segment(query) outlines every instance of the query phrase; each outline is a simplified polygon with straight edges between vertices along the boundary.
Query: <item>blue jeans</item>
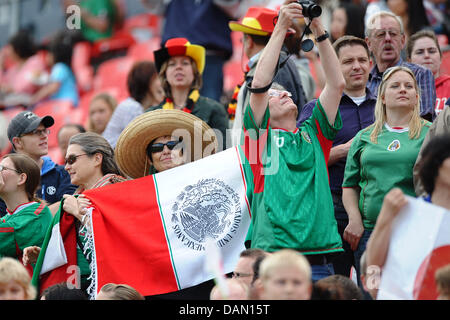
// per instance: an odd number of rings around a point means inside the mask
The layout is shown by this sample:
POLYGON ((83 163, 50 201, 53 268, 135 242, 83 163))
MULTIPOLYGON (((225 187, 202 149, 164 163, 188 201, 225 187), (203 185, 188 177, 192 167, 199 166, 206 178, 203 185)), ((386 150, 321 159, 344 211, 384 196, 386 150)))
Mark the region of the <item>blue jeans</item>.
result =
POLYGON ((367 243, 373 230, 369 230, 365 229, 358 244, 358 248, 354 251, 355 265, 357 276, 358 285, 362 290, 363 288, 360 278, 360 263, 361 257, 365 250, 367 245, 367 243))
POLYGON ((312 281, 315 282, 323 278, 325 278, 329 276, 334 275, 334 271, 333 264, 329 263, 328 264, 320 265, 313 265, 311 266, 312 272, 312 281))
POLYGON ((205 67, 204 71, 202 75, 202 87, 200 91, 201 96, 207 97, 215 100, 219 102, 222 95, 223 89, 223 79, 224 77, 223 72, 223 68, 225 61, 224 57, 217 56, 207 55, 205 61, 205 67))

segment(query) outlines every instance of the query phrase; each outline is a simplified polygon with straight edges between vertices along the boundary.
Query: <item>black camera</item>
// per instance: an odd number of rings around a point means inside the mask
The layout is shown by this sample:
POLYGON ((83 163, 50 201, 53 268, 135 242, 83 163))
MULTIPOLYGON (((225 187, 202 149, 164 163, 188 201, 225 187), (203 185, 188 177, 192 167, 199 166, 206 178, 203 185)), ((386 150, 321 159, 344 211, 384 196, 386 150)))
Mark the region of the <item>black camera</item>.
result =
POLYGON ((312 19, 320 16, 322 12, 322 8, 318 5, 313 2, 314 1, 304 0, 298 0, 298 3, 302 6, 303 12, 303 16, 312 19))

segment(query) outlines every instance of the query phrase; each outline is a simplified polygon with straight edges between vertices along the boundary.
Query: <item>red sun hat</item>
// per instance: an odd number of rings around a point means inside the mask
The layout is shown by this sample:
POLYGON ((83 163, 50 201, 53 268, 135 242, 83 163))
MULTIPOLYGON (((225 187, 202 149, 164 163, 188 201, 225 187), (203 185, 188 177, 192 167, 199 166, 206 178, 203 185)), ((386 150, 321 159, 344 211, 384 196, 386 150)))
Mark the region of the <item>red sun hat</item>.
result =
POLYGON ((186 38, 173 38, 166 41, 165 45, 160 49, 154 51, 154 59, 156 68, 158 72, 160 71, 162 64, 170 58, 176 56, 187 56, 191 58, 195 61, 198 70, 201 75, 203 71, 205 66, 205 49, 203 46, 191 44, 186 38))
MULTIPOLYGON (((249 34, 263 36, 270 36, 274 29, 276 22, 277 22, 278 12, 274 10, 268 8, 262 7, 250 7, 244 17, 239 21, 233 21, 229 22, 229 28, 233 31, 237 31, 249 34)), ((296 32, 289 28, 288 35, 296 32)))
POLYGON ((250 7, 244 17, 239 21, 233 21, 229 22, 229 26, 232 31, 238 31, 250 34, 257 35, 265 36, 269 35, 273 32, 277 17, 278 13, 272 9, 261 7, 250 7))

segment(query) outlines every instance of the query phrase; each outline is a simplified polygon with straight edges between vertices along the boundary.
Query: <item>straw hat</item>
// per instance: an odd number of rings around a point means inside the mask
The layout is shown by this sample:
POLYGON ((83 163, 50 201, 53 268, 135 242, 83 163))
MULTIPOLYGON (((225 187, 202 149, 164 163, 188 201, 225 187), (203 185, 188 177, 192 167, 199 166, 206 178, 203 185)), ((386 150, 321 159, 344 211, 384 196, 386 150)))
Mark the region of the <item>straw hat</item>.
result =
POLYGON ((135 118, 122 132, 118 139, 115 150, 115 155, 116 161, 121 171, 132 178, 139 178, 148 175, 151 165, 146 153, 146 149, 149 143, 159 137, 163 136, 174 135, 178 137, 183 137, 185 152, 190 152, 190 159, 187 159, 188 162, 203 158, 205 152, 211 154, 218 150, 218 145, 217 138, 214 132, 208 124, 192 114, 179 110, 166 110, 161 109, 147 112, 135 118), (201 150, 195 145, 201 142, 201 150))
POLYGON ((187 56, 192 58, 195 62, 198 70, 201 75, 203 71, 205 66, 205 49, 203 46, 191 44, 186 38, 173 38, 168 40, 167 40, 165 44, 161 49, 154 51, 154 59, 156 68, 158 72, 159 72, 163 63, 170 58, 176 56, 187 56))

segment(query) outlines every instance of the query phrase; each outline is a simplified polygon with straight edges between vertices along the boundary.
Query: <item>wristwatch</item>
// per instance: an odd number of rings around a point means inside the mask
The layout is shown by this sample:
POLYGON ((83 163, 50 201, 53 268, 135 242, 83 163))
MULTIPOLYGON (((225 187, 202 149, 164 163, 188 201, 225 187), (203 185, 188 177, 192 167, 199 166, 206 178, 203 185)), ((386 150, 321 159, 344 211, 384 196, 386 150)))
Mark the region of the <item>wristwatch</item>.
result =
POLYGON ((327 39, 328 37, 329 39, 329 35, 327 31, 325 31, 325 33, 320 36, 316 38, 316 42, 321 42, 327 39))

